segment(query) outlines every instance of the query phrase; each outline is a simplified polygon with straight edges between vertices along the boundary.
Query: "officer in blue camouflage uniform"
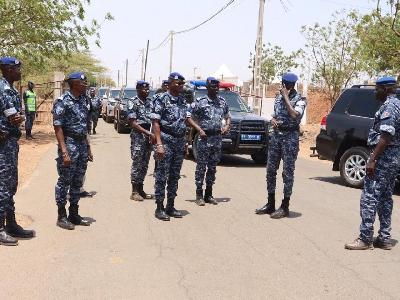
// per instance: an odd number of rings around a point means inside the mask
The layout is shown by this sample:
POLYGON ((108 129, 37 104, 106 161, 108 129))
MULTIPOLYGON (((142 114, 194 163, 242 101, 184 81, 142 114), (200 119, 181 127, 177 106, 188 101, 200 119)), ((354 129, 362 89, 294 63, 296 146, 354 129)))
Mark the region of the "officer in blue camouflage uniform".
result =
POLYGON ((149 161, 152 149, 152 145, 155 141, 154 135, 151 131, 151 122, 150 115, 152 107, 152 99, 148 97, 149 95, 149 83, 145 81, 138 81, 136 85, 137 95, 136 97, 128 101, 128 117, 129 123, 132 129, 131 134, 131 156, 132 160, 131 175, 132 190, 131 199, 135 201, 142 201, 145 199, 152 199, 152 195, 147 194, 143 190, 143 184, 148 168, 149 161))
POLYGON ((366 168, 366 176, 360 202, 360 214, 361 218, 360 235, 354 242, 346 244, 345 248, 351 250, 360 250, 373 249, 373 246, 387 250, 392 249, 391 236, 391 218, 393 206, 393 201, 392 197, 395 184, 395 180, 400 168, 400 101, 396 96, 396 79, 392 77, 382 77, 376 81, 376 99, 382 104, 376 113, 373 126, 370 130, 368 138, 368 142, 371 152, 366 168), (378 214, 380 223, 380 229, 378 232, 378 236, 373 243, 373 225, 375 221, 376 214, 378 214))
POLYGON ((197 144, 197 152, 198 154, 195 174, 196 194, 196 203, 200 206, 204 206, 206 201, 206 203, 217 204, 217 202, 214 198, 212 188, 215 182, 217 165, 220 161, 222 148, 222 136, 229 131, 231 119, 228 106, 224 98, 218 96, 219 88, 219 81, 213 77, 207 77, 206 84, 208 95, 206 96, 197 98, 189 107, 188 122, 199 134, 199 138, 197 144), (206 188, 203 198, 203 183, 206 175, 206 188), (225 126, 222 125, 225 119, 225 126))
POLYGON ((256 214, 270 214, 272 218, 277 219, 289 216, 289 203, 293 188, 295 164, 299 149, 299 126, 306 107, 306 101, 294 88, 298 77, 293 73, 287 72, 282 77, 282 88, 279 95, 275 98, 274 109, 271 121, 274 131, 270 138, 268 150, 267 171, 267 180, 268 202, 261 208, 256 210, 256 214), (281 159, 283 164, 284 197, 279 209, 275 211, 275 200, 276 178, 281 159))
POLYGON ((98 122, 98 120, 102 104, 100 97, 96 96, 96 92, 95 88, 91 88, 90 90, 89 99, 91 106, 90 117, 89 121, 90 123, 89 130, 89 134, 91 129, 93 129, 93 134, 96 134, 96 129, 98 122))
POLYGON ((74 229, 74 225, 90 226, 89 222, 81 217, 78 212, 80 196, 80 190, 83 184, 83 179, 86 172, 88 160, 92 162, 93 158, 88 141, 87 123, 89 110, 89 106, 87 102, 86 91, 87 86, 86 77, 82 72, 73 72, 67 78, 67 83, 71 89, 54 102, 53 111, 53 123, 58 144, 58 148, 57 169, 59 176, 55 189, 55 196, 58 209, 58 214, 57 225, 62 228, 70 230, 74 229), (68 191, 70 204, 69 209, 69 216, 67 217, 65 206, 67 202, 67 197, 68 191))
POLYGON ((24 230, 21 226, 16 223, 15 212, 14 196, 17 190, 18 180, 18 155, 19 149, 18 140, 21 135, 19 127, 24 120, 24 116, 22 113, 20 97, 18 91, 14 88, 13 83, 21 79, 20 62, 14 57, 2 57, 0 60, 0 68, 3 76, 0 80, 0 244, 14 246, 18 244, 17 238, 34 238, 35 232, 31 230, 24 230))
POLYGON ((186 142, 185 137, 186 128, 187 108, 186 102, 184 98, 181 94, 185 83, 185 77, 175 72, 170 74, 169 79, 169 91, 154 99, 154 106, 151 114, 152 124, 156 141, 155 150, 155 157, 158 161, 155 180, 155 196, 157 207, 155 213, 155 217, 164 221, 169 221, 170 217, 181 218, 183 214, 174 208, 174 202, 177 195, 178 183, 180 177, 180 173, 185 153, 185 146, 186 142), (164 210, 165 188, 167 184, 167 204, 164 210))

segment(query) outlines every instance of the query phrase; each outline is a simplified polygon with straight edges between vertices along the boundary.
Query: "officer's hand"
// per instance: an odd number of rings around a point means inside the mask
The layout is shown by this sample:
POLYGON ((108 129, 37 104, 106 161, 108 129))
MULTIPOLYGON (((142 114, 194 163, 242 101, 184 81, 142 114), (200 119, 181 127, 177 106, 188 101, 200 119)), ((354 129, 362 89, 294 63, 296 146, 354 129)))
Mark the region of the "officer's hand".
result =
POLYGON ((161 160, 164 159, 165 155, 165 152, 164 145, 160 144, 159 143, 156 147, 156 155, 157 159, 161 160))
POLYGON ((372 160, 368 161, 366 168, 366 173, 368 177, 372 178, 375 174, 376 165, 376 161, 373 160, 371 161, 372 160))
POLYGON ((203 138, 207 138, 207 136, 205 132, 203 131, 205 130, 200 129, 199 134, 200 137, 203 138))
POLYGON ((278 126, 277 120, 274 118, 273 117, 270 121, 270 122, 273 127, 273 128, 277 128, 278 126))
POLYGON ((19 113, 15 114, 9 117, 9 120, 11 124, 19 126, 17 125, 20 125, 24 120, 25 122, 25 117, 19 113))
POLYGON ((35 115, 36 119, 38 117, 38 113, 36 111, 35 115))
POLYGON ((6 132, 0 130, 0 143, 6 140, 7 134, 6 132))
POLYGON ((88 150, 88 161, 93 162, 94 158, 94 157, 90 148, 88 150))
POLYGON ((156 144, 156 139, 154 134, 152 133, 150 133, 149 138, 150 143, 152 144, 156 144))
POLYGON ((185 159, 188 159, 190 157, 189 148, 188 144, 186 142, 185 147, 185 159))
POLYGON ((229 125, 225 125, 222 130, 221 133, 223 135, 224 135, 229 132, 230 126, 229 125))
POLYGON ((285 98, 287 98, 289 94, 287 89, 284 87, 283 87, 280 92, 281 92, 281 95, 285 98))
POLYGON ((63 167, 69 167, 71 164, 71 159, 68 152, 64 152, 62 153, 63 163, 63 167))

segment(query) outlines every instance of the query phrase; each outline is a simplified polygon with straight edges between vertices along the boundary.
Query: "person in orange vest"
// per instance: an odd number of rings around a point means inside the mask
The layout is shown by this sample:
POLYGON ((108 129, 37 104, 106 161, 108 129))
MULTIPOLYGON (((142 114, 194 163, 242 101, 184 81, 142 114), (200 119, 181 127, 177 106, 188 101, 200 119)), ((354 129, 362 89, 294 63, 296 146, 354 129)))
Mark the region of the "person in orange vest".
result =
POLYGON ((28 83, 28 89, 24 92, 23 97, 25 109, 25 114, 26 118, 25 123, 26 139, 30 140, 34 138, 32 135, 32 129, 35 118, 37 114, 37 107, 36 94, 34 91, 34 83, 30 80, 28 83))

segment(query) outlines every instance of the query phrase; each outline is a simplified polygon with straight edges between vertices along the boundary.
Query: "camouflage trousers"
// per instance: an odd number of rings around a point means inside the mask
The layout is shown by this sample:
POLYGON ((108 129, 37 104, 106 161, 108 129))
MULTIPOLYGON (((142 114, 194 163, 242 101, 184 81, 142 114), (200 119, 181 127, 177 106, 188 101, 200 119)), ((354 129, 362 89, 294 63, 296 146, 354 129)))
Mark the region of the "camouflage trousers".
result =
POLYGON ((393 206, 393 199, 392 197, 395 184, 395 180, 400 168, 400 147, 389 146, 379 158, 376 165, 375 174, 372 178, 366 176, 360 202, 360 214, 361 218, 360 233, 360 239, 367 243, 372 242, 374 230, 373 226, 375 221, 376 214, 378 214, 380 225, 380 229, 378 233, 378 238, 383 241, 388 241, 391 237, 391 218, 393 206))
POLYGON ((292 191, 294 180, 295 163, 297 159, 299 148, 299 131, 283 132, 274 131, 270 138, 268 151, 267 170, 266 178, 267 180, 267 193, 275 193, 276 187, 276 178, 281 159, 283 162, 283 170, 282 175, 284 186, 284 197, 290 198, 292 191))
POLYGON ((86 172, 88 161, 88 149, 86 140, 76 140, 67 136, 65 141, 69 155, 71 159, 71 164, 67 167, 62 166, 63 158, 60 148, 58 151, 57 164, 57 169, 59 177, 55 187, 55 196, 57 205, 65 206, 67 202, 67 195, 69 191, 69 199, 70 203, 77 204, 80 199, 80 190, 83 185, 83 180, 86 172))
POLYGON ((12 213, 15 211, 14 200, 14 196, 17 190, 18 180, 18 155, 19 149, 18 140, 15 138, 7 138, 4 142, 0 142, 0 216, 4 216, 6 212, 7 213, 12 213))
POLYGON ((133 183, 142 184, 144 180, 147 173, 152 147, 148 137, 141 133, 132 130, 131 135, 131 157, 132 161, 131 172, 131 182, 133 183))
POLYGON ((222 147, 222 138, 221 134, 216 136, 210 136, 205 139, 199 138, 197 142, 197 162, 195 174, 195 180, 196 188, 200 190, 203 186, 203 181, 206 176, 206 186, 211 186, 215 183, 216 175, 216 167, 219 162, 221 157, 222 147))
MULTIPOLYGON (((186 142, 185 137, 180 138, 176 138, 166 134, 162 133, 161 135, 165 151, 165 155, 164 159, 158 161, 156 170, 155 181, 155 198, 157 203, 162 203, 165 198, 165 188, 167 184, 167 200, 174 200, 177 195, 178 186, 178 182, 180 178, 180 173, 184 158, 185 152, 185 146, 186 142)), ((156 156, 156 150, 155 153, 156 156)))

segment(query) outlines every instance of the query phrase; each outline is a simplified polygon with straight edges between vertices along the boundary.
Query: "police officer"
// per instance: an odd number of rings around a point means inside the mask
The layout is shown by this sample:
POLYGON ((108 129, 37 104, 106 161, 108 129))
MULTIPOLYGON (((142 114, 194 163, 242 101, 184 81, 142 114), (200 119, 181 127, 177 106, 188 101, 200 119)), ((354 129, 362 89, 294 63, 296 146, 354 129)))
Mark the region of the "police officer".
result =
POLYGON ((168 80, 164 80, 163 79, 162 84, 160 88, 156 90, 155 94, 161 94, 167 92, 168 90, 169 81, 168 80))
POLYGON ((0 80, 0 244, 5 245, 17 245, 19 241, 15 238, 34 238, 35 232, 31 230, 24 230, 21 226, 17 224, 15 217, 15 206, 13 198, 17 190, 18 178, 18 153, 19 149, 18 140, 21 135, 19 127, 24 120, 24 117, 21 111, 22 107, 20 97, 18 91, 14 88, 13 83, 21 79, 21 72, 20 68, 21 64, 15 57, 2 57, 0 60, 0 68, 3 76, 0 80))
POLYGON ((345 244, 345 248, 351 250, 361 250, 372 249, 373 246, 387 250, 392 249, 391 238, 391 218, 393 206, 393 201, 392 197, 395 184, 395 180, 400 168, 400 101, 396 96, 396 79, 392 77, 382 77, 376 81, 376 99, 382 104, 376 113, 373 125, 369 132, 368 138, 368 142, 371 152, 367 163, 365 180, 360 202, 360 214, 361 218, 360 233, 359 237, 352 243, 345 244), (378 236, 373 244, 373 226, 377 212, 380 223, 380 229, 378 232, 378 236))
POLYGON ((156 172, 155 185, 155 196, 157 207, 155 213, 155 217, 164 221, 169 221, 170 217, 181 218, 183 214, 174 208, 174 202, 177 195, 178 183, 180 176, 180 172, 184 158, 186 141, 185 139, 187 110, 187 106, 185 100, 181 94, 186 79, 180 74, 175 72, 170 74, 169 79, 169 91, 154 99, 154 105, 151 116, 154 133, 156 141, 155 150, 155 157, 158 161, 156 172), (165 188, 168 181, 167 192, 167 204, 164 210, 165 188))
POLYGON ((23 96, 25 108, 25 115, 26 119, 25 123, 26 139, 33 139, 32 133, 32 129, 36 114, 37 109, 36 94, 34 91, 34 84, 32 81, 28 81, 28 90, 25 91, 23 96))
POLYGON ((150 117, 152 100, 149 96, 149 83, 145 81, 138 81, 136 85, 137 95, 136 97, 128 101, 128 117, 129 123, 132 129, 131 134, 131 156, 132 160, 131 175, 132 190, 131 199, 135 201, 142 201, 145 199, 152 199, 153 197, 143 191, 143 184, 148 168, 149 161, 152 149, 152 145, 155 141, 155 137, 151 130, 151 121, 150 117))
POLYGON ((74 225, 90 226, 89 222, 81 217, 78 212, 80 196, 80 190, 87 167, 88 160, 92 161, 93 157, 88 140, 87 122, 89 110, 89 106, 86 100, 86 94, 87 83, 85 74, 81 72, 72 72, 67 78, 67 82, 69 86, 70 90, 55 101, 53 108, 53 123, 58 144, 58 148, 57 169, 59 176, 55 189, 55 196, 58 209, 58 214, 57 225, 62 228, 70 230, 74 229, 74 225), (70 203, 69 210, 69 216, 67 217, 65 206, 67 201, 68 190, 70 203))
POLYGON ((90 90, 89 99, 91 107, 90 118, 89 122, 91 122, 91 127, 90 125, 89 133, 91 128, 93 129, 93 134, 96 134, 96 129, 98 122, 98 120, 102 104, 100 97, 96 96, 96 92, 95 88, 91 88, 90 90))
POLYGON ((294 177, 295 164, 299 149, 299 126, 306 107, 306 101, 294 88, 298 77, 293 73, 288 72, 283 75, 282 80, 282 88, 276 98, 274 105, 274 110, 271 121, 274 131, 270 139, 268 150, 267 171, 267 180, 268 202, 261 208, 256 210, 256 214, 270 214, 272 218, 277 219, 289 216, 289 203, 292 192, 294 177), (281 158, 283 162, 284 197, 279 209, 275 211, 275 200, 276 178, 281 158))
POLYGON ((188 116, 188 123, 198 132, 199 138, 197 144, 197 152, 198 154, 195 174, 196 194, 196 203, 200 206, 204 206, 206 201, 206 203, 217 204, 213 196, 212 186, 214 185, 216 172, 216 167, 220 160, 222 147, 222 136, 229 131, 231 119, 228 106, 224 98, 218 96, 219 88, 219 81, 213 77, 208 77, 206 81, 206 85, 208 93, 207 96, 197 98, 190 106, 188 116), (203 196, 203 183, 206 174, 206 187, 204 197, 203 196), (223 121, 225 121, 225 125, 223 127, 223 121))

